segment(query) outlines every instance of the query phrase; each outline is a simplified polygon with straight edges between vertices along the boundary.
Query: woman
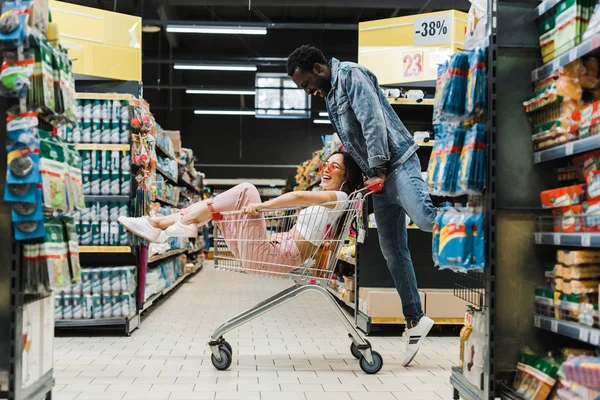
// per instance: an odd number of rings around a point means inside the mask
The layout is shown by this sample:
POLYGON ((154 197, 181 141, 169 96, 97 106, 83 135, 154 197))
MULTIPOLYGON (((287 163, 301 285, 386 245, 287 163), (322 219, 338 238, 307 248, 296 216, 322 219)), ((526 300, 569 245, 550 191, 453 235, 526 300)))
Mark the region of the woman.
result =
POLYGON ((245 269, 254 270, 262 270, 267 269, 271 272, 287 272, 292 267, 297 267, 305 260, 311 257, 344 210, 344 202, 348 199, 348 195, 362 186, 363 180, 361 170, 348 153, 335 151, 320 168, 322 192, 303 191, 291 192, 262 203, 259 192, 252 184, 242 183, 212 198, 196 203, 177 214, 164 217, 142 217, 138 218, 120 217, 119 222, 129 231, 152 242, 157 241, 162 237, 197 237, 199 227, 211 221, 213 212, 223 212, 223 219, 217 222, 221 230, 230 250, 242 263, 245 269), (269 235, 264 217, 256 215, 257 211, 273 209, 287 208, 314 205, 303 209, 298 214, 296 223, 289 231, 269 235), (226 213, 232 211, 241 211, 241 213, 226 213))

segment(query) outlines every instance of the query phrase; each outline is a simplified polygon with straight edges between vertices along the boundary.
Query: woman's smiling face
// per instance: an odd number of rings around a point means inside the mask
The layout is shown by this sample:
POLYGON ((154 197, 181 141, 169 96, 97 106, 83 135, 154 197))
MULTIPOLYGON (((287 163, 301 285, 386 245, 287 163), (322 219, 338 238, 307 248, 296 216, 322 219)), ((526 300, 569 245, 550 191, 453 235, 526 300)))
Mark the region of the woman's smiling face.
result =
POLYGON ((320 185, 323 190, 339 191, 345 180, 345 173, 344 158, 342 154, 334 154, 325 162, 320 166, 321 179, 321 183, 320 185))

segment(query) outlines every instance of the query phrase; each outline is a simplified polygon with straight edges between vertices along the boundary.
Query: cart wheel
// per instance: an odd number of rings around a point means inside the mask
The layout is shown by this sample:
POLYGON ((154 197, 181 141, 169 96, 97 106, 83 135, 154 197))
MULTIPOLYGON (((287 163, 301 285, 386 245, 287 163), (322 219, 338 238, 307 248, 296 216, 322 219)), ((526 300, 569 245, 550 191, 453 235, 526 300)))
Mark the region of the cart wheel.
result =
POLYGON ((221 346, 223 346, 228 350, 231 355, 233 354, 232 347, 227 341, 223 340, 221 344, 221 346))
POLYGON ((219 348, 221 359, 221 361, 218 361, 214 355, 215 354, 211 354, 211 361, 214 367, 219 370, 225 370, 229 368, 232 362, 232 356, 228 349, 224 346, 219 348))
MULTIPOLYGON (((354 342, 352 342, 350 348, 351 353, 355 358, 360 360, 362 358, 362 354, 360 352, 354 342)), ((371 344, 369 341, 365 339, 365 341, 369 346, 369 348, 371 348, 371 344)))
POLYGON ((375 351, 371 351, 373 362, 371 366, 364 357, 361 357, 360 362, 360 368, 367 374, 375 374, 379 372, 383 366, 383 361, 382 357, 379 353, 375 351))

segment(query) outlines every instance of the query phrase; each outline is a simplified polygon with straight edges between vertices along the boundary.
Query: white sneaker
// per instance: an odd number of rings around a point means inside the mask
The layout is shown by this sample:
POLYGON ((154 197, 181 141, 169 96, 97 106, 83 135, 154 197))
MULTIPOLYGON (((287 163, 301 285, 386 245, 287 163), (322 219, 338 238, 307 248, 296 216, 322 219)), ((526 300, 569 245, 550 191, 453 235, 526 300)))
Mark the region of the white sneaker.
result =
POLYGON ((160 234, 157 240, 155 241, 158 243, 166 243, 168 239, 168 237, 165 231, 164 230, 160 230, 160 234))
POLYGON ((181 218, 177 222, 166 229, 165 232, 168 237, 174 237, 195 238, 198 236, 198 224, 193 224, 185 225, 181 223, 181 218))
POLYGON ((411 328, 406 327, 404 332, 403 337, 406 342, 406 353, 405 358, 402 364, 405 367, 409 365, 413 360, 422 344, 423 341, 430 331, 434 324, 433 320, 426 316, 423 316, 415 327, 411 328))
POLYGON ((126 229, 134 234, 143 238, 151 242, 156 242, 159 238, 161 234, 162 230, 158 228, 152 226, 149 221, 149 217, 136 217, 138 218, 121 216, 118 218, 118 222, 123 225, 126 229))

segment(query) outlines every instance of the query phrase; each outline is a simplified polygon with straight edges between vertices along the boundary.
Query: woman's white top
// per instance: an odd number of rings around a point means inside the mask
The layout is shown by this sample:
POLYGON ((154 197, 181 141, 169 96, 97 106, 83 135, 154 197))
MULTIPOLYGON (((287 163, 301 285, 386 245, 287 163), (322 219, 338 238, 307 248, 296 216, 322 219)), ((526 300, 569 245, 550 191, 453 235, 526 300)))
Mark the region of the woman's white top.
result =
POLYGON ((298 215, 297 219, 296 228, 303 238, 315 245, 320 245, 326 236, 328 227, 333 226, 334 222, 342 215, 348 199, 348 196, 345 192, 335 191, 337 198, 335 208, 328 208, 320 205, 312 206, 302 209, 298 215))

